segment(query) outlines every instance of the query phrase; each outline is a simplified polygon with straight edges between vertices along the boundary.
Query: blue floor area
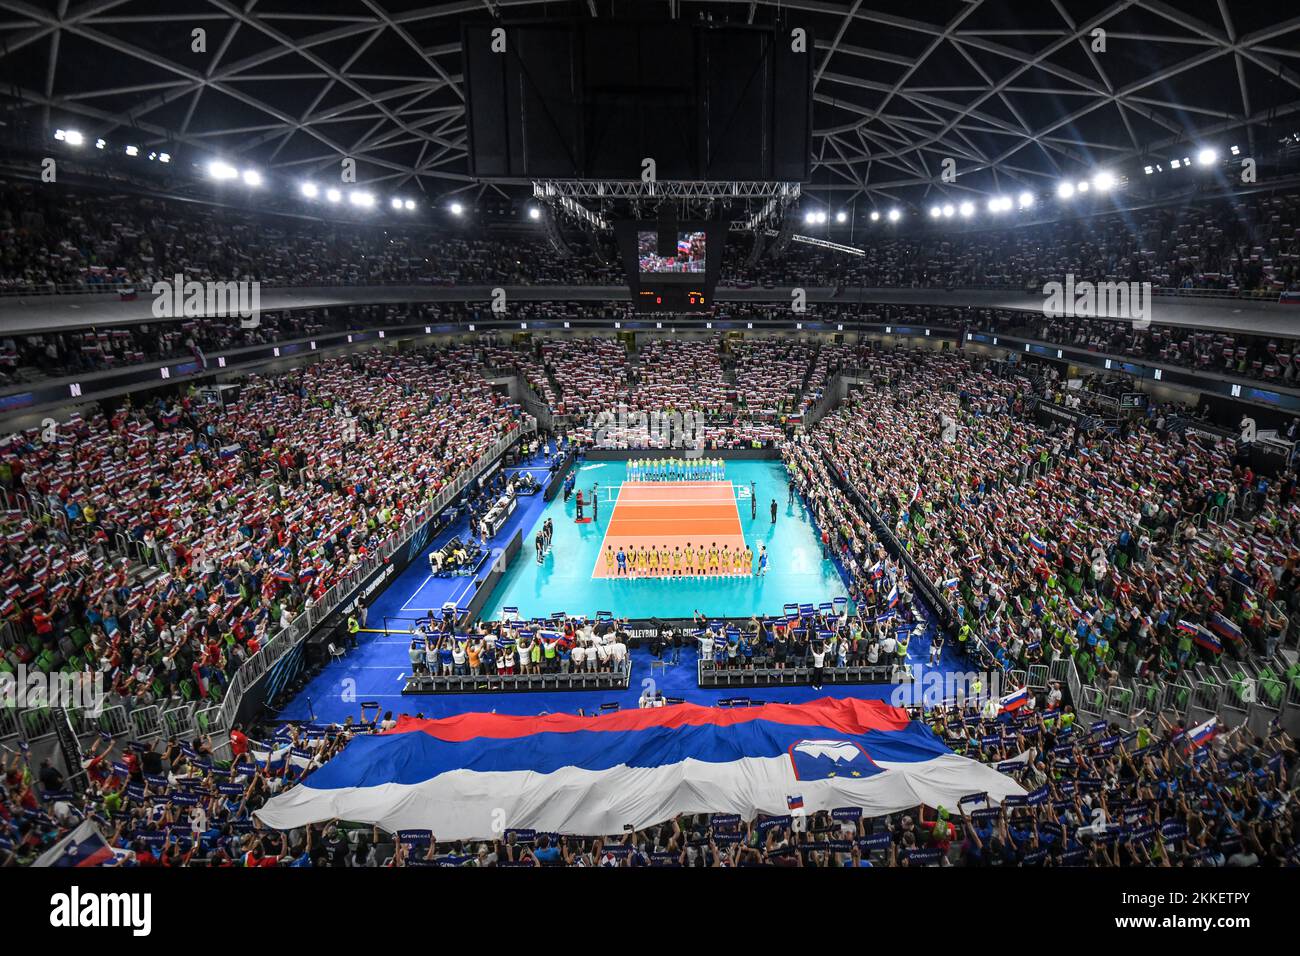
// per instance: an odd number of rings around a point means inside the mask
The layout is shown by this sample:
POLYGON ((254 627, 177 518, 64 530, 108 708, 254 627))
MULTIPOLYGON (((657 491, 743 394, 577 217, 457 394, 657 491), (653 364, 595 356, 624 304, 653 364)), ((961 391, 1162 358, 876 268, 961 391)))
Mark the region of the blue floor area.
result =
MULTIPOLYGON (((485 608, 488 619, 499 618, 502 607, 516 607, 523 618, 548 617, 555 612, 591 615, 605 609, 619 617, 646 618, 656 616, 689 618, 696 609, 709 616, 781 615, 787 603, 821 603, 848 596, 843 578, 833 562, 822 558, 819 534, 801 500, 788 504, 788 475, 783 464, 775 461, 727 461, 725 478, 735 486, 741 531, 755 554, 765 545, 770 559, 766 577, 592 578, 613 506, 612 496, 626 478, 626 463, 615 461, 583 463, 577 473, 577 485, 585 491, 597 484, 602 501, 595 522, 576 524, 576 497, 565 503, 560 495, 547 506, 541 517, 553 519, 554 535, 550 552, 541 564, 537 563, 530 536, 519 558, 511 565, 485 608), (769 510, 772 499, 778 503, 778 519, 772 523, 769 510), (751 481, 758 503, 756 518, 751 507, 751 481)), ((663 482, 663 494, 669 498, 680 485, 663 482)))
MULTIPOLYGON (((608 581, 591 577, 604 527, 573 524, 573 502, 544 502, 540 494, 524 498, 490 545, 496 552, 522 527, 526 545, 487 607, 489 616, 503 605, 517 605, 525 617, 561 610, 591 614, 600 609, 631 617, 689 616, 695 606, 708 613, 781 613, 785 602, 819 603, 847 593, 836 566, 821 559, 818 535, 801 504, 787 505, 784 467, 774 462, 728 462, 729 479, 759 482, 759 502, 778 501, 778 520, 774 526, 763 509, 752 523, 746 500, 740 518, 747 541, 766 543, 774 565, 767 579, 608 581), (531 531, 546 516, 554 517, 555 543, 549 562, 540 569, 533 558, 531 531), (580 556, 557 571, 553 562, 566 550, 580 556), (619 586, 602 592, 592 587, 601 584, 619 586)), ((828 696, 889 699, 894 685, 849 685, 815 690, 809 687, 699 689, 695 649, 683 649, 680 665, 652 671, 649 649, 633 650, 630 689, 613 691, 402 696, 401 691, 410 672, 409 641, 403 634, 362 633, 359 647, 326 666, 277 716, 282 720, 337 720, 359 715, 361 701, 375 701, 386 711, 439 717, 474 711, 524 715, 559 712, 591 714, 607 702, 634 709, 648 679, 663 695, 709 706, 725 698, 746 697, 755 701, 804 702, 828 696)), ((450 601, 465 604, 469 578, 433 578, 428 573, 427 554, 468 529, 464 518, 431 541, 425 552, 388 586, 368 608, 367 628, 406 631, 411 620, 450 601)), ((581 486, 614 486, 625 471, 622 462, 588 464, 579 474, 581 486)), ((911 644, 908 660, 914 665, 928 661, 929 629, 911 644)), ((940 672, 966 669, 951 647, 943 652, 940 672)), ((507 471, 529 470, 544 484, 546 462, 535 459, 507 471)), ((611 511, 602 505, 600 523, 611 511)))
MULTIPOLYGON (((635 709, 648 680, 654 680, 654 689, 668 697, 681 698, 694 704, 713 705, 723 699, 742 697, 755 701, 800 703, 828 697, 889 700, 897 685, 879 684, 824 686, 820 691, 808 686, 702 689, 697 685, 697 655, 694 649, 683 649, 679 665, 652 669, 650 650, 643 648, 632 651, 632 675, 628 690, 610 691, 402 696, 403 675, 409 673, 406 641, 373 634, 345 658, 328 666, 292 703, 277 714, 280 720, 341 721, 349 715, 359 717, 361 701, 376 701, 383 710, 399 714, 445 717, 468 712, 487 712, 522 715, 583 711, 590 716, 605 703, 618 703, 621 709, 635 709)), ((944 648, 940 672, 962 671, 967 666, 950 646, 944 648)), ((909 662, 924 665, 929 656, 929 637, 914 641, 909 651, 909 662)), ((897 703, 911 704, 910 688, 897 703)))

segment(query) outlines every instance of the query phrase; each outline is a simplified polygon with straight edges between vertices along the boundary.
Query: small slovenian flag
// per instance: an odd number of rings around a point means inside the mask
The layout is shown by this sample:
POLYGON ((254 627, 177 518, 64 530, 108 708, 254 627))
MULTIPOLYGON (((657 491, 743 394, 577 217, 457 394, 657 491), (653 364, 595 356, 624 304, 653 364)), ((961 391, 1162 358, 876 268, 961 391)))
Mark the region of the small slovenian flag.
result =
POLYGON ((1190 752, 1210 742, 1217 735, 1217 718, 1211 717, 1210 719, 1188 731, 1186 735, 1187 744, 1184 752, 1190 752))
POLYGON ((804 801, 802 795, 797 795, 795 796, 787 796, 786 800, 788 809, 792 811, 804 809, 804 801))
POLYGON ((1228 639, 1236 643, 1241 643, 1244 639, 1243 633, 1239 627, 1229 619, 1219 612, 1214 612, 1209 619, 1209 628, 1219 637, 1228 639))
POLYGON ((1034 552, 1041 556, 1047 555, 1047 545, 1042 539, 1038 538, 1035 534, 1031 533, 1028 538, 1028 545, 1034 552))
POLYGON ((1030 697, 1029 692, 1027 687, 1023 687, 999 699, 999 714, 1006 713, 1011 713, 1028 704, 1030 697))
POLYGON ((1199 646, 1217 654, 1222 653, 1223 647, 1221 640, 1215 635, 1204 628, 1198 627, 1195 637, 1195 643, 1199 646))

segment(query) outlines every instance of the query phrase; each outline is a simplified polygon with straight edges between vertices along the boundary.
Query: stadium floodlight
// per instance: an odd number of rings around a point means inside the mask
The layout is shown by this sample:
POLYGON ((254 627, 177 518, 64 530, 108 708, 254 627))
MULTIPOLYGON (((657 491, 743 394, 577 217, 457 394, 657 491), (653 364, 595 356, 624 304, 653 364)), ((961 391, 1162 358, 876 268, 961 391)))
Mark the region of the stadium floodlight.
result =
POLYGON ((130 157, 136 157, 139 153, 139 148, 134 145, 127 145, 124 149, 125 154, 130 157))
POLYGON ((394 197, 390 200, 390 204, 392 208, 398 210, 402 209, 402 201, 399 197, 394 197))
POLYGON ((827 218, 825 211, 818 211, 816 214, 816 222, 819 224, 823 224, 826 222, 827 218))
POLYGON ((955 208, 953 204, 947 203, 942 208, 942 213, 945 218, 951 218, 955 213, 955 208))
POLYGON ((262 178, 259 172, 250 169, 243 172, 242 179, 245 184, 250 187, 259 187, 262 183, 262 178))
POLYGON ((1035 201, 1035 197, 1033 193, 1029 191, 1024 191, 1019 194, 1018 200, 1020 209, 1026 209, 1032 207, 1035 201))
POLYGON ((370 207, 374 205, 374 196, 367 192, 356 190, 352 190, 349 195, 349 201, 354 205, 361 207, 370 207))
POLYGON ((1089 184, 1085 179, 1078 182, 1076 187, 1076 191, 1081 194, 1088 192, 1090 188, 1089 184))
POLYGON ((80 131, 74 130, 55 129, 55 139, 66 143, 72 146, 81 146, 84 142, 84 136, 80 131))
POLYGON ((1144 168, 1144 172, 1147 176, 1153 174, 1154 170, 1151 165, 1146 165, 1144 168))
POLYGON ((529 208, 529 218, 535 220, 540 220, 541 212, 539 207, 534 206, 529 208))
POLYGON ((879 211, 873 210, 870 214, 870 220, 874 222, 879 220, 880 216, 879 211))
POLYGON ((940 206, 936 205, 930 208, 930 214, 932 218, 939 218, 942 214, 942 210, 940 206))
POLYGON ((839 223, 843 223, 847 221, 847 213, 842 210, 836 213, 836 221, 839 223))
POLYGON ((315 183, 309 182, 305 182, 300 185, 300 190, 303 196, 310 199, 316 198, 319 194, 319 188, 315 183))
POLYGON ((1115 184, 1115 178, 1113 174, 1108 171, 1100 171, 1093 178, 1092 185, 1099 191, 1106 191, 1112 188, 1115 184))
POLYGON ((169 153, 163 152, 158 154, 158 158, 159 162, 164 163, 169 163, 171 158, 169 153))
POLYGON ((1067 181, 1062 181, 1057 188, 1057 194, 1060 199, 1069 199, 1074 195, 1075 189, 1074 185, 1067 181))
POLYGON ((1238 145, 1234 145, 1230 147, 1230 151, 1231 155, 1236 156, 1240 154, 1240 149, 1238 145))
POLYGON ((464 208, 460 202, 452 202, 449 207, 452 214, 458 216, 462 215, 464 208))
POLYGON ((961 216, 967 218, 973 215, 975 207, 973 203, 969 201, 965 201, 960 204, 959 209, 961 216))
POLYGON ((342 195, 340 190, 336 188, 331 188, 326 191, 326 197, 329 202, 336 203, 341 201, 342 195))
POLYGON ((900 210, 896 208, 891 208, 888 213, 888 218, 890 222, 896 222, 900 220, 901 216, 900 210))
POLYGON ((105 149, 106 145, 106 141, 102 138, 98 138, 95 143, 95 147, 98 149, 105 149))
POLYGON ((1181 164, 1179 159, 1174 158, 1170 163, 1171 169, 1177 169, 1181 168, 1181 164))
POLYGON ((810 225, 814 224, 816 220, 815 212, 810 210, 805 212, 804 219, 805 224, 810 225))
POLYGON ((998 213, 1009 211, 1012 207, 1012 202, 1010 197, 1002 196, 989 199, 988 207, 991 212, 998 213))
POLYGON ((147 157, 149 161, 155 161, 158 155, 156 151, 150 151, 147 157))
POLYGON ((992 197, 987 201, 986 206, 987 211, 991 213, 1001 212, 1001 205, 998 197, 992 197))
POLYGON ((408 199, 404 201, 404 208, 409 211, 409 210, 413 210, 416 208, 416 204, 414 200, 408 199))
POLYGON ((208 164, 208 173, 213 179, 220 180, 227 180, 237 178, 239 174, 235 168, 227 163, 219 160, 214 160, 208 164))
POLYGON ((1208 166, 1214 163, 1217 158, 1217 151, 1211 148, 1204 148, 1197 153, 1197 163, 1202 166, 1208 166))

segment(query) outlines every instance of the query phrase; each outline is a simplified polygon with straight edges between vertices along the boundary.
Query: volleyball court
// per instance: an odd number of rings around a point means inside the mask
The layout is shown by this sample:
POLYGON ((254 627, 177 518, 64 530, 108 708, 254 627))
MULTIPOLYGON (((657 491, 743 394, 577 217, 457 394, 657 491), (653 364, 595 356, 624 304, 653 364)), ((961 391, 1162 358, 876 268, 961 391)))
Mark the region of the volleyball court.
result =
POLYGON ((615 576, 617 571, 608 567, 605 556, 607 547, 614 551, 653 546, 669 552, 687 545, 723 548, 725 544, 733 552, 745 546, 735 489, 730 481, 668 481, 664 482, 623 482, 618 489, 604 489, 613 495, 613 511, 609 517, 592 576, 598 578, 615 576))

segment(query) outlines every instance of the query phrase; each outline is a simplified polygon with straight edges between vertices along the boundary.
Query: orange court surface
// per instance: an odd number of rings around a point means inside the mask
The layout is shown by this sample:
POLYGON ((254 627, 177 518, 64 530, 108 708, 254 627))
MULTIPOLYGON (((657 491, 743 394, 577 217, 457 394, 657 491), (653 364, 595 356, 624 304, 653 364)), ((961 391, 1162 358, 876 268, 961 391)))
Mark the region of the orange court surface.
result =
POLYGON ((670 552, 689 543, 694 547, 728 546, 733 552, 738 548, 743 551, 745 543, 733 484, 729 481, 674 482, 624 482, 619 488, 592 574, 593 579, 617 576, 617 570, 608 568, 605 556, 607 546, 614 550, 656 546, 662 551, 666 548, 670 552))

